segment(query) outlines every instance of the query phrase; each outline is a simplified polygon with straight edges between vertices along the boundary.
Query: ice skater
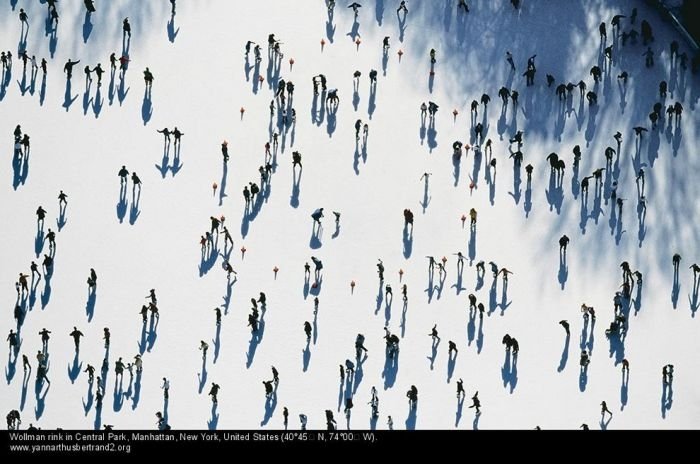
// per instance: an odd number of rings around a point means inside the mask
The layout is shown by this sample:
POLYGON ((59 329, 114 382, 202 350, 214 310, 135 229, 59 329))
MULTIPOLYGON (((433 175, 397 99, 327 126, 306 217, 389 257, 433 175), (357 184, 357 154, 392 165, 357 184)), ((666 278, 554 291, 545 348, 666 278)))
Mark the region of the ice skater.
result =
POLYGON ((476 392, 472 397, 472 405, 468 407, 471 408, 475 408, 476 415, 480 415, 481 411, 480 412, 481 404, 481 403, 478 397, 478 391, 476 391, 476 392))

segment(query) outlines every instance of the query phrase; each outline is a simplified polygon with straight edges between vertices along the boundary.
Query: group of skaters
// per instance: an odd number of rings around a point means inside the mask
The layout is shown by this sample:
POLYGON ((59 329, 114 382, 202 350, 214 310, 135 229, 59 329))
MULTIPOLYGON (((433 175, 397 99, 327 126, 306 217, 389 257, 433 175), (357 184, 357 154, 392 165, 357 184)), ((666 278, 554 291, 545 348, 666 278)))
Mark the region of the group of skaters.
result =
MULTIPOLYGON (((20 87, 23 96, 28 88, 30 93, 34 93, 35 80, 39 70, 43 73, 44 79, 42 83, 41 100, 43 104, 48 63, 45 57, 39 61, 36 55, 29 55, 26 46, 30 17, 24 9, 20 8, 18 15, 21 26, 19 51, 17 58, 23 62, 23 73, 26 77, 28 62, 31 66, 31 83, 27 88, 23 77, 20 87)), ((121 22, 121 26, 123 41, 123 48, 121 53, 114 52, 110 54, 109 61, 113 79, 115 70, 119 68, 122 87, 130 61, 129 50, 132 28, 129 18, 125 17, 121 22)), ((48 7, 47 28, 47 34, 51 36, 51 57, 53 58, 59 19, 58 6, 58 0, 50 0, 46 2, 48 7)), ((86 95, 90 93, 90 86, 93 80, 92 76, 93 72, 97 76, 98 98, 103 75, 106 71, 100 62, 93 67, 87 64, 84 68, 86 95)), ((10 51, 0 53, 0 60, 2 64, 1 94, 4 94, 9 81, 12 68, 13 53, 10 51)), ((64 64, 63 69, 69 85, 73 75, 73 68, 82 61, 69 58, 64 64)), ((154 76, 150 69, 146 67, 143 73, 148 98, 150 98, 150 91, 154 76)), ((90 15, 96 12, 94 0, 83 0, 86 11, 88 24, 90 15)), ((120 102, 127 96, 121 87, 120 92, 120 102)), ((64 104, 67 110, 71 102, 67 91, 67 100, 64 104)), ((175 0, 170 0, 172 5, 172 15, 175 14, 175 0)), ((110 104, 113 99, 110 95, 110 104)), ((96 102, 97 106, 102 102, 96 102)), ((110 83, 110 94, 112 88, 110 83)))

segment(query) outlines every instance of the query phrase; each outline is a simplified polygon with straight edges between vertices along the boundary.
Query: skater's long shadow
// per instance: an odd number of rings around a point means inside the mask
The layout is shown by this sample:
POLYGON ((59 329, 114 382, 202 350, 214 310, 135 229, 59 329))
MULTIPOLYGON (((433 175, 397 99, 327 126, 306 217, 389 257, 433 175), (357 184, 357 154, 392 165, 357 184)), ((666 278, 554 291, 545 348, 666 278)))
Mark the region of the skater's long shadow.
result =
POLYGON ((226 291, 226 295, 224 295, 223 300, 224 300, 223 304, 224 314, 228 314, 231 300, 232 292, 233 285, 236 283, 237 279, 235 276, 233 280, 227 280, 226 291))
POLYGON ((249 62, 248 56, 246 55, 244 63, 244 72, 246 80, 246 82, 250 82, 250 72, 253 68, 253 67, 249 62))
MULTIPOLYGON (((117 96, 120 106, 122 105, 129 92, 130 88, 125 87, 125 69, 119 74, 119 85, 117 91, 117 96)), ((111 99, 110 102, 111 105, 111 99)))
POLYGON ((406 27, 407 29, 406 22, 406 13, 402 16, 401 16, 397 14, 398 18, 399 36, 399 42, 403 42, 405 35, 406 27))
POLYGON ((305 274, 303 289, 303 299, 307 299, 310 289, 310 285, 309 274, 305 274))
POLYGON ((6 369, 5 373, 6 381, 9 386, 16 373, 17 353, 15 350, 11 350, 8 354, 8 365, 6 369))
POLYGON ((589 105, 588 114, 588 121, 585 133, 586 146, 588 147, 592 141, 595 135, 596 129, 596 119, 598 112, 599 108, 597 104, 589 105))
POLYGON ((153 108, 151 95, 150 86, 145 90, 142 104, 141 113, 144 126, 149 122, 152 116, 153 112, 153 108))
POLYGON ((227 163, 224 161, 222 169, 222 176, 219 189, 219 206, 222 206, 224 198, 227 197, 226 191, 227 177, 228 170, 227 163))
POLYGON ((353 42, 354 42, 358 41, 356 40, 361 37, 359 31, 360 25, 357 21, 357 18, 355 18, 350 31, 346 35, 350 37, 353 42))
MULTIPOLYGON (((359 104, 360 100, 359 91, 359 77, 357 77, 353 82, 353 91, 352 104, 355 111, 359 110, 358 109, 359 104)), ((356 141, 356 146, 357 144, 357 139, 356 141)))
POLYGON ((366 353, 363 357, 357 360, 358 362, 355 374, 353 377, 352 395, 356 394, 359 386, 362 381, 364 376, 363 365, 367 358, 366 353))
POLYGON ((405 422, 406 428, 406 430, 415 430, 417 418, 417 400, 416 400, 413 406, 414 407, 409 406, 409 411, 408 416, 405 422))
POLYGON ((93 389, 93 384, 94 383, 90 382, 88 384, 87 401, 83 401, 83 408, 85 416, 87 416, 92 406, 94 400, 93 389))
POLYGON ((91 21, 91 14, 90 10, 85 12, 84 21, 82 27, 82 31, 83 43, 87 43, 88 40, 93 29, 93 24, 91 21))
POLYGON ((312 285, 308 292, 308 294, 316 296, 318 296, 320 293, 323 281, 322 275, 321 277, 316 280, 315 281, 312 285))
POLYGON ((550 212, 552 209, 556 209, 557 214, 561 214, 561 209, 563 202, 563 189, 561 183, 561 177, 552 170, 550 176, 548 189, 546 189, 546 194, 547 200, 550 206, 550 212))
MULTIPOLYGON (((339 385, 339 390, 337 404, 337 411, 340 411, 341 406, 343 402, 344 394, 344 388, 348 388, 349 389, 351 387, 345 387, 345 383, 343 379, 344 379, 342 376, 339 385)), ((351 382, 351 374, 348 374, 348 382, 351 382)))
POLYGON ((318 225, 314 222, 312 228, 312 232, 309 244, 310 249, 319 249, 322 245, 321 239, 323 231, 323 228, 319 222, 318 225))
POLYGON ((160 165, 156 164, 155 167, 160 173, 163 179, 165 178, 169 169, 169 158, 170 144, 167 140, 164 142, 163 155, 160 165))
POLYGON ((375 15, 378 26, 382 27, 384 11, 385 9, 384 0, 376 0, 375 9, 375 15))
POLYGON ((472 342, 474 341, 476 328, 476 309, 469 309, 469 317, 467 325, 467 334, 468 346, 471 346, 472 342))
POLYGON ((478 430, 479 418, 480 420, 481 413, 479 412, 478 411, 475 415, 472 426, 473 431, 474 430, 478 430))
POLYGON ((133 366, 132 368, 129 372, 130 376, 129 377, 129 383, 127 389, 123 394, 124 399, 130 399, 132 395, 133 391, 133 384, 134 380, 133 375, 133 366))
POLYGON ((419 134, 420 144, 423 145, 425 140, 426 136, 427 129, 425 123, 425 116, 421 116, 421 124, 419 128, 419 134))
POLYGON ((470 234, 468 244, 468 256, 470 260, 470 266, 475 259, 476 255, 476 227, 474 226, 470 228, 470 234))
POLYGON ((326 99, 326 89, 322 90, 319 99, 319 95, 315 94, 312 101, 311 114, 311 118, 313 124, 314 122, 317 126, 321 126, 325 118, 326 108, 324 103, 326 99), (322 103, 319 107, 319 100, 322 103))
POLYGON ((621 412, 627 404, 628 400, 628 390, 629 376, 629 372, 623 371, 622 376, 622 381, 620 390, 620 394, 621 412))
POLYGON ((183 168, 184 164, 180 162, 180 147, 182 146, 178 142, 174 147, 174 153, 173 164, 169 168, 171 172, 173 177, 177 175, 179 171, 183 168))
POLYGON ((483 287, 484 283, 484 275, 477 270, 477 278, 475 286, 475 291, 477 291, 481 289, 483 287))
POLYGON ((461 158, 461 153, 452 156, 453 169, 454 185, 456 188, 458 185, 460 176, 461 158))
POLYGON ((206 385, 208 374, 206 367, 206 358, 204 357, 203 356, 202 361, 201 372, 197 372, 198 384, 198 394, 202 394, 205 385, 206 385))
POLYGON ((393 295, 392 293, 388 293, 385 299, 385 326, 388 326, 391 318, 391 310, 393 299, 393 295))
POLYGON ((28 391, 28 387, 31 374, 31 371, 27 371, 24 375, 23 377, 23 381, 21 394, 20 405, 20 411, 23 411, 26 403, 26 400, 28 391))
MULTIPOLYGON (((252 90, 254 94, 257 94, 262 84, 260 72, 260 62, 256 61, 253 69, 252 90)), ((246 78, 249 73, 249 68, 246 61, 246 78)))
POLYGON ((582 366, 579 377, 579 388, 581 392, 584 392, 586 388, 588 380, 588 375, 587 368, 588 370, 587 364, 586 366, 582 366))
MULTIPOLYGON (((492 206, 494 205, 495 197, 496 175, 496 171, 494 168, 493 177, 490 181, 487 178, 487 182, 489 186, 489 201, 492 206)), ((487 169, 486 172, 487 176, 490 171, 490 169, 487 169)))
POLYGON ((521 180, 520 163, 521 162, 515 161, 513 167, 514 183, 513 188, 513 192, 508 192, 513 198, 516 204, 518 204, 521 196, 521 190, 520 186, 522 182, 521 180))
POLYGON ((662 384, 661 409, 662 418, 665 419, 666 417, 666 413, 671 409, 673 401, 673 389, 672 382, 668 384, 662 384))
POLYGON ((129 219, 129 223, 133 226, 140 215, 141 212, 139 207, 141 191, 140 185, 137 190, 135 186, 132 192, 132 203, 130 208, 129 219))
POLYGON ((677 305, 680 291, 680 286, 678 270, 674 267, 673 279, 673 283, 671 295, 671 299, 673 307, 673 309, 677 309, 677 305))
POLYGON ((419 204, 421 205, 423 210, 423 214, 425 214, 427 208, 431 200, 431 196, 429 194, 429 177, 425 175, 423 198, 419 204))
POLYGON ((103 106, 104 100, 101 93, 101 87, 102 86, 98 85, 96 93, 92 101, 92 108, 96 119, 98 118, 102 110, 103 106))
POLYGON ((450 287, 456 289, 456 294, 459 295, 462 291, 467 289, 462 285, 463 283, 463 274, 462 269, 460 266, 458 269, 457 275, 457 279, 455 284, 450 287))
POLYGON ((317 315, 317 311, 314 311, 314 316, 312 324, 312 342, 315 346, 316 345, 318 336, 317 315))
POLYGON ((21 82, 17 81, 18 86, 22 96, 24 96, 29 89, 30 91, 30 87, 27 83, 27 80, 26 67, 23 73, 21 82))
POLYGON ((44 287, 40 296, 42 311, 47 306, 50 299, 52 289, 51 286, 51 280, 53 273, 53 267, 50 272, 45 275, 44 282, 44 287))
POLYGON ((137 371, 136 376, 134 387, 134 394, 132 398, 132 410, 135 410, 140 400, 142 373, 141 371, 137 371))
POLYGON ((566 260, 566 253, 565 251, 562 253, 560 253, 560 258, 558 276, 558 280, 561 286, 561 289, 564 290, 566 282, 568 278, 568 266, 566 260))
POLYGON ((294 208, 298 208, 299 204, 300 184, 302 173, 302 169, 300 168, 298 176, 297 177, 296 170, 297 169, 293 169, 293 178, 292 191, 290 199, 290 205, 294 208))
POLYGON ((333 24, 332 19, 329 18, 325 25, 326 35, 328 39, 331 44, 333 43, 334 37, 336 30, 336 25, 333 24))
POLYGON ((435 117, 431 117, 429 122, 427 132, 427 142, 429 149, 430 154, 438 146, 437 139, 437 132, 435 128, 435 117))
POLYGON ((73 103, 78 97, 78 93, 74 96, 72 96, 71 85, 71 80, 67 78, 66 83, 64 99, 64 102, 62 106, 66 109, 66 113, 70 108, 70 107, 73 103))
POLYGON ((57 27, 53 27, 49 35, 49 50, 51 59, 53 59, 55 55, 57 47, 58 38, 57 31, 57 27))
POLYGON ((7 93, 7 88, 11 80, 11 70, 7 70, 3 69, 2 74, 0 77, 0 102, 4 99, 7 93))
MULTIPOLYGON (((113 103, 115 95, 115 69, 117 68, 111 68, 110 73, 110 79, 108 87, 108 98, 110 107, 113 103)), ((45 79, 45 75, 44 75, 44 81, 45 79)))
POLYGON ((455 428, 457 428, 461 419, 462 415, 463 408, 464 398, 463 396, 460 396, 457 403, 457 408, 455 418, 455 428))
POLYGON ((482 153, 480 149, 474 149, 474 161, 472 173, 471 177, 471 181, 476 189, 479 177, 480 168, 481 170, 482 153))
POLYGON ((482 349, 484 348, 484 320, 483 316, 479 313, 479 329, 476 336, 476 354, 480 354, 482 349))
POLYGON ((454 370, 456 365, 457 353, 455 353, 453 357, 453 355, 448 356, 447 371, 447 383, 450 383, 450 381, 454 373, 454 370))
POLYGON ((302 352, 302 362, 303 372, 307 372, 310 361, 311 356, 310 347, 310 339, 307 339, 307 342, 305 347, 303 351, 302 352))
POLYGON ((426 358, 430 361, 430 370, 434 370, 434 365, 437 355, 437 349, 440 343, 440 339, 436 339, 438 340, 433 340, 433 342, 431 346, 431 355, 426 358))
MULTIPOLYGON (((25 51, 26 51, 27 45, 28 31, 28 27, 25 28, 24 23, 22 23, 22 28, 19 41, 18 40, 17 54, 20 55, 25 51)), ((50 27, 51 26, 47 26, 47 32, 50 27)), ((48 31, 47 34, 48 36, 48 31)))
POLYGON ((214 243, 208 255, 203 255, 200 261, 199 268, 199 274, 201 278, 206 274, 212 269, 216 262, 220 254, 218 247, 218 239, 215 239, 214 243))
POLYGON ((385 362, 382 374, 382 378, 384 379, 384 390, 390 389, 394 385, 398 373, 399 353, 398 349, 393 352, 393 354, 390 354, 390 349, 388 346, 385 351, 385 362))
POLYGON ((517 376, 517 354, 511 354, 511 350, 506 350, 504 363, 501 370, 504 387, 509 385, 510 389, 510 393, 512 394, 517 384, 518 379, 517 376))
POLYGON ((264 334, 265 327, 265 323, 264 319, 265 311, 262 311, 261 313, 257 331, 251 333, 251 338, 249 342, 248 350, 246 356, 246 367, 248 370, 252 366, 257 348, 261 342, 264 334))
POLYGON ((658 157, 658 152, 660 144, 660 138, 658 129, 650 131, 652 132, 649 138, 648 147, 648 154, 647 152, 650 167, 653 167, 655 161, 658 157))
POLYGON ((691 313, 691 317, 695 318, 695 314, 700 306, 700 303, 698 298, 699 294, 699 288, 700 286, 696 283, 694 286, 692 293, 688 296, 691 313))
POLYGON ((566 366, 568 360, 570 340, 570 335, 571 334, 567 333, 565 341, 564 347, 558 368, 557 369, 558 372, 562 372, 566 366))
POLYGON ((261 422, 260 427, 264 426, 268 423, 275 411, 277 404, 277 395, 278 394, 274 393, 269 397, 265 400, 264 416, 261 422))
POLYGON ((90 323, 94 315, 96 300, 97 289, 96 285, 92 287, 88 287, 88 297, 86 305, 86 315, 90 323))
MULTIPOLYGON (((627 231, 626 230, 622 228, 622 218, 621 215, 618 219, 616 223, 615 230, 615 242, 617 246, 619 246, 623 233, 627 231)), ((612 214, 611 217, 612 219, 612 214)))
POLYGON ((83 103, 82 101, 84 115, 87 115, 88 110, 91 106, 92 100, 90 97, 90 90, 92 82, 91 80, 90 80, 87 85, 85 91, 83 95, 83 103))
POLYGON ((573 173, 571 183, 571 188, 574 199, 578 199, 579 192, 580 192, 579 169, 579 163, 574 161, 573 168, 573 173))
POLYGON ((374 82, 370 84, 370 90, 368 104, 368 115, 370 120, 371 120, 374 112, 375 112, 376 108, 376 81, 374 81, 374 82))
POLYGON ((167 30, 168 40, 173 44, 178 34, 180 29, 179 27, 175 28, 175 14, 171 14, 170 20, 167 24, 167 30))
POLYGON ((408 224, 406 222, 403 229, 403 255, 405 259, 409 259, 411 255, 412 251, 413 243, 413 226, 412 224, 409 232, 408 224))
POLYGON ((118 382, 115 380, 113 395, 113 408, 114 412, 118 412, 122 409, 124 401, 123 388, 123 378, 121 375, 118 382))
POLYGON ((157 330, 159 321, 159 317, 155 317, 152 313, 150 320, 149 329, 147 335, 146 342, 147 344, 146 349, 149 353, 152 350, 157 338, 157 330))
POLYGON ((67 369, 68 377, 73 385, 75 381, 80 374, 82 369, 82 362, 79 361, 79 352, 76 350, 73 360, 71 365, 68 365, 67 369))
POLYGON ((333 104, 328 107, 327 111, 328 115, 327 120, 327 131, 329 138, 331 138, 336 129, 337 121, 337 111, 338 107, 337 104, 333 104))
POLYGON ((491 286, 489 292, 489 306, 488 315, 490 315, 494 312, 498 305, 497 300, 496 292, 497 288, 497 280, 498 279, 494 278, 491 286))
POLYGON ((43 385, 43 381, 36 381, 36 396, 35 417, 37 420, 41 418, 44 412, 46 404, 45 403, 46 397, 50 389, 50 383, 42 393, 41 392, 43 385))
POLYGON ((217 428, 220 415, 217 412, 218 403, 213 403, 212 405, 211 412, 211 416, 209 420, 207 422, 207 426, 208 430, 216 430, 217 428))
POLYGON ((213 339, 214 353, 213 363, 216 363, 217 360, 219 355, 221 344, 220 334, 221 332, 221 326, 220 324, 216 326, 216 329, 215 338, 213 339))
POLYGON ((402 339, 405 335, 405 331, 407 319, 406 314, 407 316, 407 312, 408 306, 407 300, 404 300, 402 311, 400 324, 401 332, 402 339))
POLYGON ((116 210, 118 219, 121 224, 126 216, 127 206, 127 193, 126 184, 122 184, 120 189, 120 193, 119 200, 116 206, 116 210))
POLYGON ((638 247, 641 248, 647 232, 645 221, 646 219, 646 209, 639 203, 637 210, 638 214, 638 247))
POLYGON ((39 258, 40 255, 43 249, 43 248, 45 241, 45 237, 44 233, 43 228, 38 228, 37 230, 37 234, 35 238, 35 244, 34 249, 36 257, 39 258))
POLYGON ((95 430, 101 430, 102 426, 102 402, 101 398, 98 398, 99 401, 97 402, 95 410, 95 418, 93 426, 94 431, 95 430))
POLYGON ((632 301, 633 304, 635 309, 635 316, 640 311, 642 303, 642 292, 643 282, 639 281, 637 285, 635 298, 632 301))

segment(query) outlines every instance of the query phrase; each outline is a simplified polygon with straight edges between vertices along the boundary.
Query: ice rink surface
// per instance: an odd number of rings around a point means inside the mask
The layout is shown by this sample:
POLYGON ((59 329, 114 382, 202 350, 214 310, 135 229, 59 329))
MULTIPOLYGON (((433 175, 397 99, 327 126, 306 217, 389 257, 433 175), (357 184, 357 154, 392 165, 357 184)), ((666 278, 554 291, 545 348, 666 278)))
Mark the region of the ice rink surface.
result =
POLYGON ((59 24, 55 33, 41 1, 0 1, 0 49, 13 51, 13 67, 0 92, 0 217, 3 221, 0 248, 0 331, 17 330, 13 312, 18 303, 26 312, 18 358, 9 349, 0 390, 0 410, 20 409, 23 429, 31 423, 44 428, 156 428, 156 411, 163 411, 162 377, 171 382, 166 418, 173 428, 282 428, 282 407, 288 407, 290 428, 299 427, 299 414, 307 414, 309 428, 325 428, 325 409, 333 410, 340 429, 346 428, 343 399, 353 395, 351 429, 386 428, 389 415, 397 429, 509 429, 601 427, 615 429, 700 427, 699 358, 691 343, 698 338, 698 295, 689 266, 699 259, 698 196, 698 78, 670 59, 671 40, 690 56, 686 42, 658 13, 640 1, 525 1, 517 12, 508 1, 472 1, 467 15, 452 0, 408 1, 409 15, 397 15, 398 1, 365 1, 354 23, 352 10, 339 1, 330 21, 324 2, 179 0, 175 16, 166 0, 96 2, 97 12, 88 17, 81 1, 58 2, 59 24), (296 122, 280 135, 271 183, 252 214, 244 214, 243 187, 259 180, 267 142, 282 116, 269 110, 278 77, 293 82, 296 122), (621 261, 643 274, 643 286, 633 285, 624 344, 604 334, 614 317, 613 298, 622 283, 621 261), (235 243, 228 249, 237 280, 230 285, 223 267, 224 236, 218 237, 218 253, 202 260, 199 238, 210 229, 210 216, 223 216, 235 243), (49 251, 47 228, 57 231, 54 271, 18 298, 13 284, 49 251), (99 371, 105 354, 102 333, 107 326, 112 334, 103 406, 99 415, 84 370, 89 362, 99 371), (454 140, 475 144, 473 125, 479 121, 492 144, 496 170, 472 149, 456 163, 451 153, 454 140), (597 189, 592 178, 585 206, 579 181, 607 163, 604 154, 617 130, 623 134, 621 148, 597 189), (655 66, 646 69, 642 40, 622 46, 621 33, 639 29, 642 19, 653 25, 655 66), (368 356, 351 381, 340 382, 338 365, 353 357, 356 334, 365 334, 368 356), (109 54, 122 55, 122 20, 128 16, 132 26, 127 73, 110 75, 109 54), (658 101, 685 107, 679 126, 665 117, 653 131, 647 115, 658 101), (314 97, 311 77, 322 73, 341 99, 336 112, 314 97), (48 384, 35 384, 41 328, 50 329, 48 384), (121 356, 126 363, 143 351, 141 378, 115 383, 114 364, 121 356), (263 291, 268 298, 259 335, 253 338, 247 325, 251 299, 263 291), (13 130, 18 123, 31 138, 31 152, 22 165, 13 164, 13 130), (25 77, 18 49, 26 46, 28 55, 49 60, 45 87, 40 72, 32 85, 30 62, 25 77), (576 88, 563 102, 555 94, 556 85, 581 80, 599 97, 591 108, 576 88), (151 287, 157 291, 160 320, 143 326, 139 312, 151 287), (118 172, 123 164, 143 180, 140 196, 129 186, 121 206, 118 172), (313 255, 323 261, 322 283, 315 288, 305 282, 304 265, 313 255), (178 157, 155 130, 177 126, 184 133, 178 157), (395 367, 385 359, 384 326, 401 338, 395 367), (106 71, 101 86, 86 86, 82 67, 100 63, 106 71), (429 280, 427 256, 447 257, 446 278, 429 280), (523 130, 523 165, 514 167, 508 138, 523 130), (267 403, 262 381, 271 379, 272 364, 281 374, 276 396, 267 403), (635 178, 640 166, 645 170, 646 216, 641 215, 635 178), (440 106, 433 125, 421 123, 420 104, 431 100, 440 106), (605 63, 597 25, 607 22, 607 46, 614 43, 611 67, 605 63), (545 158, 554 151, 567 164, 560 185, 545 158), (502 86, 519 91, 519 103, 503 109, 497 92, 502 86), (284 55, 276 64, 268 59, 267 36, 274 33, 284 55), (261 45, 260 69, 243 55, 248 39, 261 45), (520 342, 516 367, 501 341, 506 332, 520 342), (490 261, 513 272, 506 287, 491 277, 490 261), (375 270, 379 258, 395 297, 387 301, 375 270), (528 57, 536 54, 535 86, 527 87, 523 75, 528 57), (469 316, 469 293, 486 306, 483 321, 469 316), (492 100, 472 121, 469 104, 485 92, 492 100), (373 425, 368 404, 372 385, 379 391, 379 418, 373 425), (668 363, 675 365, 672 394, 663 388, 661 370, 668 363), (356 119, 370 127, 365 148, 353 138, 356 119), (412 237, 404 237, 402 211, 409 208, 415 215, 412 237), (303 169, 296 189, 291 152, 302 152, 303 169), (85 334, 77 359, 69 334, 75 325, 85 334), (405 392, 414 384, 420 393, 417 410, 410 412, 405 392), (581 303, 596 308, 596 325, 583 324, 581 303), (473 207, 479 212, 475 233, 460 219, 473 207), (97 293, 90 298, 86 281, 91 267, 98 273, 97 293), (621 217, 610 198, 613 180, 618 182, 617 197, 625 199, 621 217), (311 213, 324 206, 321 232, 315 238, 311 213), (68 59, 79 60, 69 87, 62 69, 68 59), (35 211, 41 205, 47 212, 43 235, 38 235, 35 211), (673 283, 672 254, 682 254, 678 286, 673 283), (65 218, 59 222, 58 192, 69 194, 65 218), (221 386, 216 411, 207 393, 213 381, 221 386), (25 46, 18 16, 21 7, 29 14, 25 46), (572 148, 579 144, 583 155, 574 180, 572 148), (582 348, 592 354, 585 376, 578 366, 582 348), (571 239, 561 266, 558 240, 564 233, 571 239), (148 99, 142 72, 147 66, 155 77, 148 99), (34 368, 23 384, 22 354, 27 354, 34 368), (456 381, 462 378, 467 396, 461 407, 456 397, 456 381), (615 416, 600 423, 600 404, 604 399, 615 416), (485 261, 487 273, 478 289, 475 264, 485 261), (226 139, 231 157, 224 172, 220 145, 226 139), (477 389, 482 405, 481 416, 468 407, 477 389), (596 87, 588 70, 598 64, 604 75, 596 87), (441 341, 433 354, 430 330, 436 323, 441 341), (467 257, 460 282, 457 275, 457 251, 467 257), (609 24, 615 14, 624 14, 619 35, 609 24), (379 71, 375 94, 370 95, 370 69, 379 71), (630 362, 629 382, 622 382, 621 360, 630 362), (455 361, 447 359, 450 339, 459 347, 455 361), (659 81, 668 81, 668 97, 659 99, 659 81), (353 95, 353 71, 361 71, 356 99, 353 95), (211 347, 203 367, 199 340, 211 347), (437 50, 433 76, 430 72, 429 49, 437 50), (636 125, 648 128, 639 142, 633 133, 636 125), (527 164, 534 166, 530 189, 524 172, 527 164), (305 320, 314 328, 309 344, 304 333, 305 320), (515 73, 505 59, 507 49, 514 54, 515 73), (557 322, 570 321, 570 340, 557 322), (382 38, 390 37, 389 52, 383 57, 382 38), (225 312, 217 330, 214 308, 225 312), (625 87, 617 77, 625 70, 630 75, 625 87), (405 311, 400 285, 409 288, 405 311), (342 212, 338 231, 331 211, 342 212), (633 6, 639 10, 634 26, 629 17, 633 6), (557 81, 547 88, 546 73, 557 81))

